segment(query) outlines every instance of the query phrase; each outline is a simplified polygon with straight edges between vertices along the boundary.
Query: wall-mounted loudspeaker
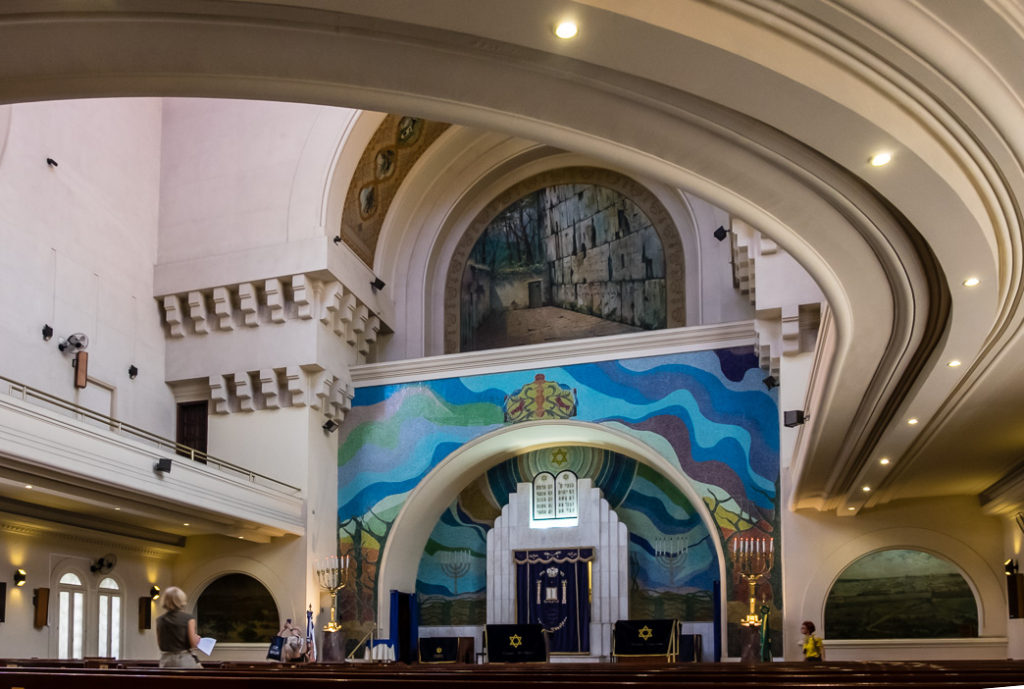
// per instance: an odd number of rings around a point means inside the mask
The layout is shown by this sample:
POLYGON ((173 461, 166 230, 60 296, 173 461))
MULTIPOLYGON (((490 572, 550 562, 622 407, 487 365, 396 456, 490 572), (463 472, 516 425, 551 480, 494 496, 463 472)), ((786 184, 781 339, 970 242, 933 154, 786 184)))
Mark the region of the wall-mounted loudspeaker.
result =
POLYGON ((76 353, 73 361, 75 370, 74 385, 75 388, 86 388, 88 380, 88 352, 80 351, 76 353))
POLYGON ((1024 574, 1017 572, 1006 574, 1007 586, 1008 614, 1010 619, 1024 618, 1024 574))
POLYGON ((34 622, 34 627, 40 629, 48 625, 48 605, 50 588, 34 588, 33 604, 35 609, 34 622))
POLYGON ((139 597, 139 632, 151 629, 152 623, 152 607, 153 599, 148 596, 139 597))

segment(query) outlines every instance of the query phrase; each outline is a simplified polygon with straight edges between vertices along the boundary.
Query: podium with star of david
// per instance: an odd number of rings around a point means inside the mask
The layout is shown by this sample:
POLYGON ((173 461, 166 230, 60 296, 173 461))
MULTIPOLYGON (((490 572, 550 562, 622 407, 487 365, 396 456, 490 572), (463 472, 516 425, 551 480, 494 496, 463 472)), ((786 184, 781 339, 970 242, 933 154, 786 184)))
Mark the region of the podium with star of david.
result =
POLYGON ((646 620, 618 620, 613 627, 612 646, 612 655, 618 659, 663 657, 667 662, 675 663, 679 652, 680 622, 675 619, 648 619, 646 620))
POLYGON ((548 646, 548 636, 541 624, 489 624, 485 626, 484 641, 488 663, 539 662, 547 662, 549 657, 548 646))

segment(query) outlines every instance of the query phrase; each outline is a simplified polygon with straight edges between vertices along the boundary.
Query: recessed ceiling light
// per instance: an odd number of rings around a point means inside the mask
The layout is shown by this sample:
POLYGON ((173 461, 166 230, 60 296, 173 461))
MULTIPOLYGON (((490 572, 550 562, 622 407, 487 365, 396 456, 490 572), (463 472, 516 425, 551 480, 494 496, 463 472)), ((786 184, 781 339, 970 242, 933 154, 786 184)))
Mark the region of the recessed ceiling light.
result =
POLYGON ((866 485, 862 487, 862 491, 865 492, 869 492, 871 491, 871 487, 866 485))
POLYGON ((114 507, 115 512, 116 511, 120 511, 122 509, 119 507, 114 507))
POLYGON ((563 39, 569 39, 578 35, 578 27, 576 23, 570 20, 560 21, 555 27, 554 30, 555 35, 563 39))
POLYGON ((879 460, 880 465, 886 465, 890 464, 890 459, 886 457, 884 457, 879 460))
POLYGON ((961 361, 957 359, 952 359, 954 360, 950 360, 947 364, 948 367, 954 367, 952 368, 958 367, 962 365, 961 361))
POLYGON ((854 507, 847 507, 848 511, 854 511, 857 509, 854 507))
POLYGON ((907 423, 910 425, 915 425, 919 423, 919 420, 915 417, 911 417, 913 418, 908 419, 907 423))
POLYGON ((976 286, 980 283, 980 279, 976 277, 972 276, 964 280, 962 284, 967 287, 972 287, 976 286))
POLYGON ((25 484, 24 488, 25 487, 27 489, 31 489, 34 487, 30 484, 25 484))
POLYGON ((244 536, 239 536, 238 539, 243 540, 244 540, 244 536))
POLYGON ((892 153, 883 151, 875 154, 869 159, 870 165, 877 167, 883 166, 892 161, 892 153))

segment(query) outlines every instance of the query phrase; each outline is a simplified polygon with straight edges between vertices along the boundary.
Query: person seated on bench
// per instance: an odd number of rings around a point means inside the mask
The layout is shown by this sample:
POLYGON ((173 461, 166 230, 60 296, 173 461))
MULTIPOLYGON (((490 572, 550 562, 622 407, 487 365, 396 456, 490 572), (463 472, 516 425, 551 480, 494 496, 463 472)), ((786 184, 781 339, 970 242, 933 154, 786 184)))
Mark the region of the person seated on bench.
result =
POLYGON ((184 610, 187 603, 187 596, 180 588, 171 586, 161 595, 162 607, 167 611, 156 620, 157 643, 162 654, 158 665, 162 668, 202 668, 193 651, 201 639, 196 630, 196 619, 184 610))

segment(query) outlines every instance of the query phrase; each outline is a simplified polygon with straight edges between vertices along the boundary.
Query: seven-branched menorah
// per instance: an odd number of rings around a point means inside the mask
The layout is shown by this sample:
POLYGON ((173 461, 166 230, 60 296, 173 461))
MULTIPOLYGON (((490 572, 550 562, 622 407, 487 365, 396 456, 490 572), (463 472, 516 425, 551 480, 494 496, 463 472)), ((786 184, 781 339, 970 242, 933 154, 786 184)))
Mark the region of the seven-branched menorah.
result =
POLYGON ((756 587, 758 579, 770 573, 774 563, 773 538, 768 536, 744 536, 731 539, 731 552, 735 571, 741 577, 746 580, 749 586, 749 613, 739 622, 745 626, 759 626, 762 621, 756 610, 756 587))
POLYGON ((455 549, 456 550, 444 551, 439 554, 440 565, 444 573, 453 579, 454 585, 453 595, 458 595, 458 579, 469 572, 471 565, 471 551, 465 548, 455 549))
POLYGON ((655 560, 669 572, 669 586, 675 586, 677 575, 683 568, 688 557, 689 546, 684 535, 658 537, 652 540, 655 560))
POLYGON ((336 598, 337 591, 345 586, 350 563, 350 555, 336 556, 323 557, 316 562, 314 568, 320 586, 331 594, 331 612, 330 623, 324 627, 324 631, 338 631, 341 627, 335 620, 336 598))

